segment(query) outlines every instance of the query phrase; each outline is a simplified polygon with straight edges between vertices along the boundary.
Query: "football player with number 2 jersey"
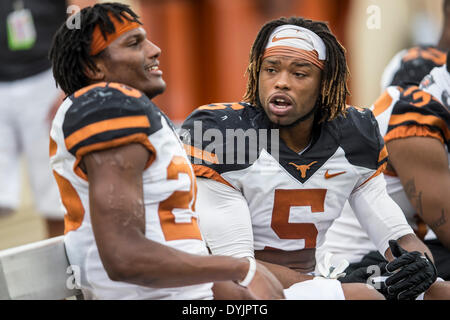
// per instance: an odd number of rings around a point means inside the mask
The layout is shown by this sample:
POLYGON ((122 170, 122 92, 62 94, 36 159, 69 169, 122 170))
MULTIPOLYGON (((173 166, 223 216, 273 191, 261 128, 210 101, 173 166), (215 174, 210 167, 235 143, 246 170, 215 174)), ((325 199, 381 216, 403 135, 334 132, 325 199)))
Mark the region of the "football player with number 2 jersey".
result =
POLYGON ((85 299, 211 299, 218 294, 223 298, 274 299, 284 298, 280 282, 264 267, 250 258, 234 258, 209 255, 198 226, 195 210, 196 179, 183 147, 170 121, 150 99, 163 92, 166 86, 158 67, 161 50, 149 40, 136 15, 128 6, 117 3, 104 3, 80 11, 81 29, 70 29, 64 23, 56 34, 50 55, 56 81, 68 96, 58 110, 52 124, 50 151, 52 168, 59 188, 65 212, 65 245, 70 263, 79 267, 81 288, 85 299))

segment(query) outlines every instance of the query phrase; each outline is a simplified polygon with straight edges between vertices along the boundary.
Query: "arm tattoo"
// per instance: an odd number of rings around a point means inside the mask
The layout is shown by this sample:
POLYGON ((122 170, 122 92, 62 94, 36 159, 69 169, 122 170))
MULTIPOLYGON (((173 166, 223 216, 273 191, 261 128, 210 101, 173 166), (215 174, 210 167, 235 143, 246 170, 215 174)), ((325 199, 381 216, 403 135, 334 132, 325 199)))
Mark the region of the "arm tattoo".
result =
POLYGON ((442 213, 441 217, 429 225, 433 229, 438 228, 445 224, 448 220, 445 215, 445 213, 444 209, 442 209, 442 213))
POLYGON ((417 192, 415 184, 414 179, 412 179, 407 182, 406 182, 404 186, 404 190, 415 209, 416 209, 419 216, 423 216, 422 197, 422 191, 417 192))

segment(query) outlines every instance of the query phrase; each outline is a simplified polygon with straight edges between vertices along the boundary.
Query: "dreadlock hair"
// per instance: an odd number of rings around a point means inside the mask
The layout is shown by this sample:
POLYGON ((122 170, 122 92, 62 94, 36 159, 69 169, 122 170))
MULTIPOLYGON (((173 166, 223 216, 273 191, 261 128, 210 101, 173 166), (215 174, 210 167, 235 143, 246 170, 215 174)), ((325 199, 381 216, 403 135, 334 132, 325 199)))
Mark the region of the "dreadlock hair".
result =
POLYGON ((258 82, 260 69, 262 62, 262 57, 269 38, 275 28, 286 24, 290 24, 302 27, 310 30, 318 35, 323 41, 326 47, 327 57, 322 74, 322 79, 321 88, 318 101, 321 101, 321 115, 318 122, 328 121, 332 120, 341 114, 345 115, 346 111, 346 97, 350 94, 348 90, 347 81, 349 73, 345 55, 345 50, 324 22, 310 20, 299 17, 282 18, 271 21, 265 24, 259 32, 252 46, 250 53, 249 64, 246 72, 249 76, 246 91, 243 100, 255 106, 260 106, 258 88, 258 82))
POLYGON ((65 21, 60 27, 54 36, 51 48, 49 52, 49 58, 52 62, 53 74, 57 84, 68 96, 91 83, 85 72, 86 67, 93 71, 97 71, 96 65, 94 59, 105 54, 105 49, 93 57, 90 54, 93 30, 97 24, 105 40, 107 34, 115 33, 115 28, 113 23, 108 15, 109 11, 120 23, 124 19, 142 24, 138 19, 139 17, 132 11, 128 5, 117 3, 104 3, 97 4, 92 7, 87 7, 75 14, 79 15, 80 23, 80 28, 69 28, 65 21))

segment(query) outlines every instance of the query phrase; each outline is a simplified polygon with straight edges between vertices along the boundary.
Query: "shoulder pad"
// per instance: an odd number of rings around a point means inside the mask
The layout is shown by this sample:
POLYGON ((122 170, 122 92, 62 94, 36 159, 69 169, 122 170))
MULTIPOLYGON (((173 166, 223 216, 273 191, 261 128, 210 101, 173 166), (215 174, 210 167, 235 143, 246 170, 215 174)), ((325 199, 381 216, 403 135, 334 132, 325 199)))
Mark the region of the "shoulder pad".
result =
POLYGON ((399 99, 395 102, 389 122, 388 131, 385 137, 386 141, 396 138, 404 138, 410 136, 429 136, 437 138, 443 142, 448 142, 450 139, 450 114, 444 105, 443 105, 432 95, 416 86, 410 86, 402 90, 399 99))
MULTIPOLYGON (((238 170, 247 167, 255 160, 258 155, 260 142, 268 143, 270 137, 260 135, 259 124, 261 111, 246 103, 241 102, 239 103, 225 103, 211 104, 199 107, 186 119, 182 126, 180 137, 184 144, 188 154, 191 158, 192 163, 210 167, 215 171, 221 173, 227 171, 238 170)), ((270 135, 269 130, 266 130, 267 134, 270 135)))
POLYGON ((158 108, 141 92, 135 89, 119 83, 108 83, 102 82, 84 88, 76 92, 70 97, 72 104, 66 112, 62 128, 67 149, 74 155, 82 147, 102 143, 107 143, 114 140, 135 134, 143 133, 147 136, 161 128, 161 115, 158 108))
POLYGON ((371 169, 377 169, 387 161, 387 153, 385 150, 384 141, 380 133, 377 122, 372 112, 369 108, 360 108, 348 106, 346 116, 340 116, 336 119, 330 122, 328 128, 336 133, 334 134, 338 140, 340 145, 344 150, 348 161, 354 165, 365 167, 371 169))

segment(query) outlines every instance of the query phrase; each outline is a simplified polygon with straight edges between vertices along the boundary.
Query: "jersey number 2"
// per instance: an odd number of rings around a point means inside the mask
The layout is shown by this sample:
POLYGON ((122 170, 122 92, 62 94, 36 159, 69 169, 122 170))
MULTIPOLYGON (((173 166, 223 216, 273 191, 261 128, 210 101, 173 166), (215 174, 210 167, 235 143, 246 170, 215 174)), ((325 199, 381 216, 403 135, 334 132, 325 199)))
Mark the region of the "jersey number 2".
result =
POLYGON ((294 206, 307 206, 311 207, 311 212, 316 213, 324 212, 324 208, 325 198, 327 190, 325 189, 313 189, 287 190, 277 189, 275 191, 274 206, 272 214, 272 219, 271 226, 280 239, 305 239, 305 248, 315 248, 318 231, 316 227, 313 223, 290 223, 289 220, 290 208, 294 206))
POLYGON ((196 218, 192 217, 192 213, 195 209, 195 204, 196 186, 192 171, 186 159, 181 156, 174 156, 167 169, 167 180, 176 180, 179 178, 179 174, 188 174, 190 179, 190 191, 175 191, 165 200, 160 202, 158 212, 161 223, 161 227, 166 241, 186 239, 202 239, 196 218), (182 221, 177 221, 177 216, 182 221))

